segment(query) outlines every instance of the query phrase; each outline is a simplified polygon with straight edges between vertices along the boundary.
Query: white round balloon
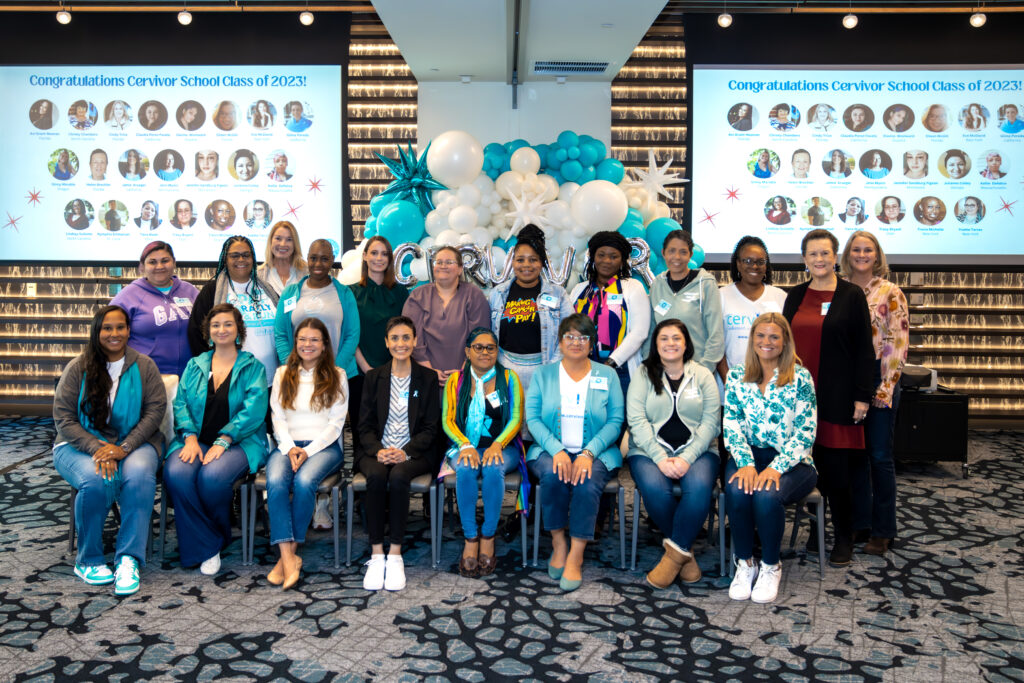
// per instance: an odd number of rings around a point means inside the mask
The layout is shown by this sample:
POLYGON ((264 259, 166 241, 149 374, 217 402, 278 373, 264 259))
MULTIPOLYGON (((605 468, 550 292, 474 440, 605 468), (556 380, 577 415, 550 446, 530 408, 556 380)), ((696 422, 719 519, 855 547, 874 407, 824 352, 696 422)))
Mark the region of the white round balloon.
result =
POLYGON ((545 185, 544 200, 549 202, 558 198, 560 189, 556 179, 548 174, 542 174, 537 177, 545 185))
POLYGON ((456 193, 459 205, 475 207, 480 203, 481 197, 480 191, 473 183, 459 187, 456 193))
POLYGON ((425 250, 429 249, 435 245, 435 238, 429 236, 422 239, 419 243, 420 247, 425 250))
POLYGON ((473 182, 481 172, 484 159, 483 148, 473 136, 464 131, 453 130, 445 132, 433 139, 427 152, 427 167, 433 178, 450 188, 456 187, 473 182))
POLYGON ((489 176, 482 172, 473 182, 473 185, 481 192, 481 196, 485 198, 494 191, 494 181, 489 176))
POLYGON ((481 205, 476 207, 475 210, 477 218, 476 223, 477 226, 486 226, 492 221, 492 213, 489 207, 481 205))
POLYGON ((472 229, 468 234, 472 243, 482 247, 485 246, 490 245, 492 239, 490 231, 486 228, 482 227, 472 229))
POLYGON ((559 188, 558 199, 568 202, 579 188, 581 186, 574 182, 565 182, 559 188))
POLYGON ((421 258, 413 260, 410 266, 411 274, 417 278, 420 282, 424 282, 428 279, 427 262, 426 257, 421 257, 421 258))
POLYGON ((510 170, 500 175, 495 182, 495 187, 499 195, 505 199, 510 199, 513 195, 518 197, 521 194, 524 178, 523 174, 517 171, 510 170))
POLYGON ((510 161, 510 169, 525 174, 535 174, 539 171, 541 163, 539 155, 533 148, 527 147, 522 147, 512 154, 510 161))
POLYGON ((582 185, 574 194, 570 204, 573 218, 590 233, 606 230, 616 230, 625 219, 629 208, 625 193, 616 185, 606 180, 593 180, 582 185))
POLYGON ((425 228, 428 235, 435 237, 443 231, 449 228, 448 218, 436 209, 427 214, 425 218, 425 228))
POLYGON ((447 229, 436 236, 435 241, 435 245, 440 245, 440 246, 457 244, 460 234, 454 230, 450 229, 447 229))
POLYGON ((448 218, 448 222, 451 229, 460 233, 466 233, 473 229, 477 224, 477 215, 474 208, 467 206, 459 206, 451 210, 448 218))

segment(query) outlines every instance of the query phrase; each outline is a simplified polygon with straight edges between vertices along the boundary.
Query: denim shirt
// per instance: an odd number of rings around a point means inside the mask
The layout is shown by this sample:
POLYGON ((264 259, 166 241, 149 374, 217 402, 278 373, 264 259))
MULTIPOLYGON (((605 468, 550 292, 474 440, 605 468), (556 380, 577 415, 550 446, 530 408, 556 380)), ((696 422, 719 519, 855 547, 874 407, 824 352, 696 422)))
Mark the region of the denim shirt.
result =
MULTIPOLYGON (((558 301, 557 308, 550 308, 538 303, 541 335, 541 364, 548 364, 561 358, 558 336, 558 329, 560 321, 574 312, 565 289, 541 277, 540 296, 551 295, 558 301)), ((497 336, 500 329, 500 320, 503 313, 510 288, 515 281, 514 277, 492 288, 488 294, 488 301, 491 312, 491 327, 497 336)))

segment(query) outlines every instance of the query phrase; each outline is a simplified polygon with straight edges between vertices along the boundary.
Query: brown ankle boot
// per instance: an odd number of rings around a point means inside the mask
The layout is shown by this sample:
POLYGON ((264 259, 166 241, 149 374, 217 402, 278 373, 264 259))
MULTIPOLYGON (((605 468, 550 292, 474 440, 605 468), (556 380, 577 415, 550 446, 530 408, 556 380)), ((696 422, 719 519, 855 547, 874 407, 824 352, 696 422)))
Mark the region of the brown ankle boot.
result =
POLYGON ((881 537, 874 537, 872 536, 865 545, 864 552, 868 554, 879 556, 884 556, 891 544, 892 539, 881 537))
POLYGON ((690 553, 684 553, 682 565, 680 569, 679 575, 683 583, 691 584, 700 581, 702 574, 701 570, 694 556, 690 553))
POLYGON ((665 551, 659 563, 646 576, 647 582, 655 588, 663 589, 668 587, 675 581, 686 558, 674 543, 666 539, 663 544, 665 551))

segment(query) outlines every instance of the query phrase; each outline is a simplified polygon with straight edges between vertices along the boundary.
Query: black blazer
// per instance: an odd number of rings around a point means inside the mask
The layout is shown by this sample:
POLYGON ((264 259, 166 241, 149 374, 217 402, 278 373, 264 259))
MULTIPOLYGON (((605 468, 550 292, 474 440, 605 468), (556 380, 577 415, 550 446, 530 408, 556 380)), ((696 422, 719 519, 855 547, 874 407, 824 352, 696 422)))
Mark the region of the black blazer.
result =
MULTIPOLYGON (((820 417, 834 424, 853 425, 854 401, 869 403, 874 394, 875 355, 873 346, 870 318, 866 298, 861 288, 839 278, 837 287, 822 326, 818 376, 816 384, 817 410, 820 417)), ((783 316, 791 323, 809 288, 810 281, 791 288, 787 296, 783 309, 783 316)))
MULTIPOLYGON (((410 439, 404 450, 411 459, 424 458, 437 465, 437 449, 435 444, 440 428, 441 417, 439 380, 435 371, 412 361, 408 414, 410 439)), ((354 457, 354 468, 358 471, 358 462, 362 457, 376 458, 376 454, 383 446, 381 442, 389 413, 390 401, 392 361, 377 367, 365 374, 358 427, 360 446, 354 457)))

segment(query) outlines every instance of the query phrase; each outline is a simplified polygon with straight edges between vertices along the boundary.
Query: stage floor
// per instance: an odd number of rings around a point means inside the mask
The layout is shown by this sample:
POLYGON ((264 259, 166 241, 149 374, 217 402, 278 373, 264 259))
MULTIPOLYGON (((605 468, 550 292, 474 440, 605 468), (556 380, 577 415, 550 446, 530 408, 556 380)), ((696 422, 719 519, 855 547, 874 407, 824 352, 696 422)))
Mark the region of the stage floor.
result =
POLYGON ((642 520, 638 572, 618 570, 618 535, 607 532, 588 552, 583 588, 564 595, 542 569, 520 567, 519 539, 498 544, 499 571, 488 579, 462 579, 455 570, 462 534, 446 530, 441 570, 430 569, 427 523, 415 501, 406 556, 408 587, 399 593, 366 593, 361 586, 366 537, 356 519, 353 567, 334 570, 330 534, 314 533, 303 549, 304 579, 287 593, 269 585, 264 577, 275 559, 262 526, 257 527, 255 566, 241 567, 238 537, 226 553, 221 574, 211 578, 177 567, 176 534, 169 530, 167 562, 142 570, 142 591, 126 600, 114 597, 110 588, 90 588, 72 575, 73 559, 66 558, 69 489, 54 471, 50 454, 53 422, 44 418, 2 418, 0 432, 0 681, 276 680, 294 681, 404 680, 648 680, 925 681, 1024 680, 1024 433, 972 431, 969 445, 973 478, 961 480, 959 465, 916 465, 898 472, 900 540, 885 559, 857 553, 849 570, 827 569, 824 581, 819 580, 817 558, 804 556, 805 527, 793 553, 785 553, 779 600, 770 606, 731 601, 717 567, 718 552, 699 544, 696 549, 705 577, 696 585, 657 591, 645 584, 642 572, 658 561, 660 540, 642 520))

